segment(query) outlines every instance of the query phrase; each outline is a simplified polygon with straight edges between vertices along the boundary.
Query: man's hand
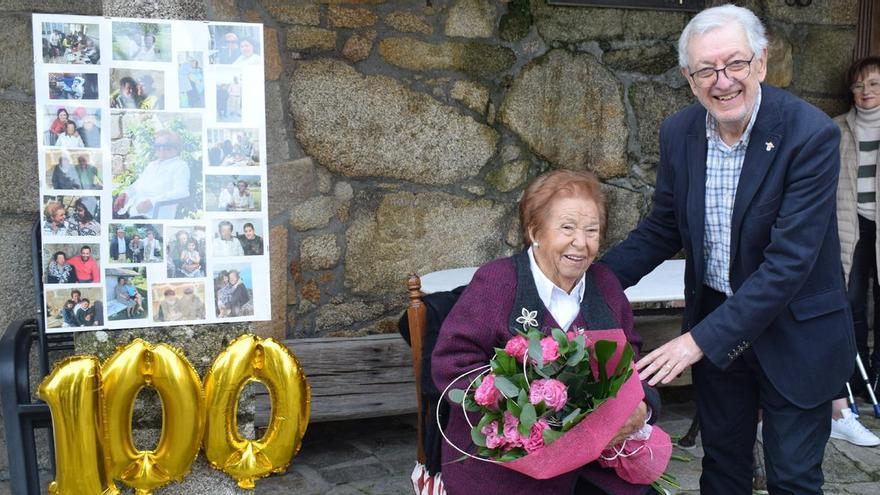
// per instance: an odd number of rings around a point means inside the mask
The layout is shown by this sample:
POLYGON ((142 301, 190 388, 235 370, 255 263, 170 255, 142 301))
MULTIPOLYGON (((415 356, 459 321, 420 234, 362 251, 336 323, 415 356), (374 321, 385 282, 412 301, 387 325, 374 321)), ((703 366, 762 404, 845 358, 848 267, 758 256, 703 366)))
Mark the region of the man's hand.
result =
POLYGON ((647 408, 646 404, 643 400, 633 412, 612 440, 611 440, 606 448, 618 445, 625 439, 632 434, 640 430, 645 423, 647 416, 647 408))
POLYGON ((152 202, 148 199, 147 199, 138 203, 137 208, 138 212, 141 213, 145 213, 149 211, 153 207, 152 202))
POLYGON ((640 379, 644 381, 649 379, 648 384, 653 387, 658 383, 667 384, 677 377, 689 366, 700 360, 703 356, 703 352, 696 343, 690 333, 685 333, 661 346, 641 359, 636 364, 636 370, 639 371, 640 379))

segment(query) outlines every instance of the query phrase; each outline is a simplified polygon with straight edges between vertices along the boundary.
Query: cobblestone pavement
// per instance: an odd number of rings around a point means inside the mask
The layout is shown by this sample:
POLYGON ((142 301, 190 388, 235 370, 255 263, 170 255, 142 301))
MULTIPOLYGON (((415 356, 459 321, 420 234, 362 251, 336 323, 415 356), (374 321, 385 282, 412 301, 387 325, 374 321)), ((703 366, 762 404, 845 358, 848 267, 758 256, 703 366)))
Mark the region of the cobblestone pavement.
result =
MULTIPOLYGON (((415 457, 415 416, 408 415, 376 419, 317 424, 310 426, 303 443, 302 450, 293 460, 286 473, 257 481, 255 495, 408 495, 413 493, 409 480, 415 457)), ((826 480, 825 493, 829 495, 875 495, 880 493, 880 447, 872 448, 857 447, 841 440, 831 440, 826 450, 824 464, 826 480)), ((673 459, 669 470, 675 475, 682 487, 680 494, 697 495, 701 452, 698 439, 697 446, 687 450, 676 447, 673 454, 691 459, 689 463, 673 459)), ((693 412, 693 403, 670 404, 666 403, 660 425, 673 436, 681 436, 688 430, 693 412)), ((861 422, 876 433, 880 433, 880 420, 874 418, 870 407, 862 403, 861 422)), ((0 483, 0 495, 10 494, 8 483, 0 483)))
MULTIPOLYGON (((286 474, 263 480, 257 484, 256 494, 265 495, 288 494, 305 495, 329 494, 336 495, 363 494, 385 495, 413 494, 408 478, 414 463, 415 416, 400 416, 385 419, 312 425, 306 436, 302 450, 294 459, 286 474)), ((831 495, 877 495, 880 491, 880 448, 857 447, 841 440, 831 440, 826 450, 824 465, 826 480, 825 493, 831 495)), ((681 485, 681 494, 698 494, 701 451, 698 438, 697 446, 692 449, 675 448, 674 454, 693 460, 686 462, 672 460, 669 468, 681 485)), ((694 409, 692 403, 665 405, 660 425, 673 436, 682 436, 690 425, 694 409)), ((874 418, 870 407, 863 404, 861 419, 864 425, 880 434, 880 420, 874 418)))

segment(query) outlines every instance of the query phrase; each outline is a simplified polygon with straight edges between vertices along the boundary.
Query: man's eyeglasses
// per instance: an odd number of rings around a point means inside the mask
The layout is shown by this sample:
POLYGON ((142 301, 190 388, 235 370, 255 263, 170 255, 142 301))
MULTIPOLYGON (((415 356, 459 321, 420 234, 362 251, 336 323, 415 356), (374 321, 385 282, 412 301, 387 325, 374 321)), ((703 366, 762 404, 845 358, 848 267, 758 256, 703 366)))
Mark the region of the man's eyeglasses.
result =
POLYGON ((725 66, 719 69, 709 67, 698 70, 689 74, 696 85, 703 88, 711 87, 717 82, 719 72, 724 72, 725 76, 730 80, 738 82, 743 80, 749 77, 751 64, 755 57, 754 53, 750 60, 735 60, 729 63, 725 66))
POLYGON ((880 92, 880 81, 875 81, 873 80, 866 83, 855 83, 850 87, 851 91, 855 94, 863 94, 866 90, 870 90, 872 93, 876 93, 880 92))
POLYGON ((177 149, 176 145, 168 143, 158 143, 158 142, 153 144, 154 149, 177 149))

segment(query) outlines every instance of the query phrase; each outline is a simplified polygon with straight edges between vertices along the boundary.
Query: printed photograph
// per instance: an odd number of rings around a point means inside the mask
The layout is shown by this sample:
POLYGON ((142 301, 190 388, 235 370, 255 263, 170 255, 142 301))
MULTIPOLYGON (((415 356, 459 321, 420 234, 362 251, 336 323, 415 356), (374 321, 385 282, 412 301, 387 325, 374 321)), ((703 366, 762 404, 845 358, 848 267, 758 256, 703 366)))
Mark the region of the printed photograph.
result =
POLYGON ((206 180, 206 211, 261 211, 261 183, 260 176, 252 175, 207 175, 206 180))
POLYGON ((41 234, 43 242, 60 237, 77 236, 82 237, 100 235, 100 196, 51 195, 43 197, 43 217, 41 234))
POLYGON ((48 78, 49 99, 58 100, 98 100, 98 77, 96 73, 49 73, 48 78))
POLYGON ((53 149, 46 151, 45 156, 46 183, 49 188, 59 190, 99 190, 103 187, 102 166, 102 153, 97 150, 81 150, 53 149))
POLYGON ((163 249, 162 224, 134 224, 110 223, 108 231, 109 245, 109 254, 108 263, 155 263, 163 261, 163 249))
POLYGON ((215 101, 216 118, 218 122, 241 122, 242 112, 242 79, 240 71, 233 71, 231 72, 218 72, 215 77, 216 82, 215 101))
POLYGON ((164 88, 164 72, 156 70, 117 69, 110 70, 110 83, 111 91, 109 97, 110 108, 149 110, 164 110, 165 93, 164 88))
POLYGON ((211 253, 213 257, 236 256, 249 256, 262 255, 264 251, 263 246, 263 231, 261 219, 230 219, 212 222, 213 236, 211 253))
POLYGON ((263 65, 260 31, 256 28, 251 26, 231 25, 212 25, 210 29, 210 38, 209 42, 210 52, 210 63, 214 64, 237 65, 263 65))
POLYGON ((208 164, 213 167, 228 167, 259 166, 259 131, 255 128, 207 128, 208 164))
POLYGON ((130 268, 110 268, 105 270, 105 274, 107 293, 106 313, 108 321, 115 321, 147 318, 147 310, 149 306, 146 267, 132 267, 130 268))
POLYGON ((205 108, 204 62, 203 51, 186 51, 178 53, 178 72, 179 104, 180 108, 205 108))
POLYGON ((43 62, 47 63, 60 64, 100 64, 99 24, 62 23, 44 22, 41 28, 43 62))
POLYGON ((253 315, 253 291, 252 270, 250 264, 238 264, 230 263, 221 266, 213 272, 214 291, 216 314, 218 318, 249 316, 253 315))
POLYGON ((114 118, 111 147, 119 140, 121 153, 114 156, 113 177, 113 199, 112 210, 114 219, 193 219, 202 217, 202 193, 203 189, 202 168, 201 115, 185 113, 134 112, 125 114, 120 118, 114 118))
POLYGON ((46 318, 45 323, 47 328, 63 328, 104 326, 104 314, 102 288, 98 287, 75 287, 77 288, 51 289, 46 291, 46 318))
POLYGON ((101 112, 100 108, 74 107, 47 105, 44 110, 43 120, 46 124, 43 133, 43 144, 49 146, 56 146, 66 148, 101 148, 101 112))
POLYGON ((170 62, 172 42, 171 37, 171 25, 166 23, 136 22, 120 22, 112 22, 112 40, 113 60, 129 60, 147 62, 170 62))
POLYGON ((43 244, 42 249, 43 260, 47 260, 44 272, 44 284, 97 283, 101 281, 99 253, 99 245, 95 242, 89 243, 43 244))
POLYGON ((205 226, 190 226, 188 227, 168 227, 166 234, 166 272, 168 278, 198 278, 206 276, 206 239, 205 226))
POLYGON ((152 311, 154 321, 159 322, 189 321, 206 319, 205 300, 205 282, 193 281, 191 282, 180 282, 156 284, 152 285, 152 292, 153 296, 152 311))

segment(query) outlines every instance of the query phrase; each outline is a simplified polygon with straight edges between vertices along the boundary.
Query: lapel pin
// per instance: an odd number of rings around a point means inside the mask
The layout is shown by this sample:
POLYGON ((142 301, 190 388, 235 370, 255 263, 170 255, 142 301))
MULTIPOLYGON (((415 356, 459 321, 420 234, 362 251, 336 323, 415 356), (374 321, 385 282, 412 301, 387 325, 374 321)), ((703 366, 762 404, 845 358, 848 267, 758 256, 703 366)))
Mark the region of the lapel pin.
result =
POLYGON ((772 151, 774 147, 774 144, 771 142, 773 141, 769 141, 765 143, 766 147, 766 151, 772 151))

